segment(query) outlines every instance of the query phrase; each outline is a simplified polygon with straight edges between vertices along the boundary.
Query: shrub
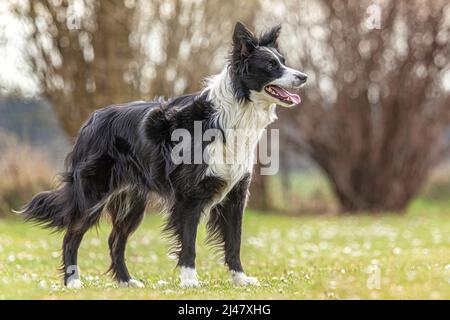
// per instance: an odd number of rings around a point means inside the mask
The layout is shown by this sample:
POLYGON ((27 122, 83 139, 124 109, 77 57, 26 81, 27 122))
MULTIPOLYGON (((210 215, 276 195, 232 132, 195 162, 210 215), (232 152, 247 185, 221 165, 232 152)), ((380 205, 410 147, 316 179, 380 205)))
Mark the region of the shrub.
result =
POLYGON ((10 215, 11 209, 19 209, 29 201, 34 194, 40 191, 50 189, 55 183, 55 172, 51 167, 48 161, 43 154, 29 146, 19 143, 15 137, 4 132, 0 132, 0 207, 0 216, 4 217, 10 215))

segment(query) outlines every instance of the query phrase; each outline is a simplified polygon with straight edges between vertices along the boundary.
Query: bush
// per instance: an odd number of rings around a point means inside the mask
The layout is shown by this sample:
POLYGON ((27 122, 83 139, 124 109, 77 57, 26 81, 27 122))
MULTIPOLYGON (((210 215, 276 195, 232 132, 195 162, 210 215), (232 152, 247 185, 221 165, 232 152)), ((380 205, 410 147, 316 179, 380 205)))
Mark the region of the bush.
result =
POLYGON ((0 161, 0 216, 4 217, 10 215, 11 209, 19 209, 29 201, 34 194, 40 191, 50 189, 54 184, 55 171, 51 167, 44 155, 27 145, 20 144, 14 136, 0 132, 0 150, 1 154, 0 161))

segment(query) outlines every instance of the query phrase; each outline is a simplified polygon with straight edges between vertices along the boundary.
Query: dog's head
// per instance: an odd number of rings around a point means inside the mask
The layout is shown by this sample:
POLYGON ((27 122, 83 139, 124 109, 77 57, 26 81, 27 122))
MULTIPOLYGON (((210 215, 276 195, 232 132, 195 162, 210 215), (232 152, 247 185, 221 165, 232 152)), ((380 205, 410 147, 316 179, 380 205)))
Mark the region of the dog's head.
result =
POLYGON ((288 107, 299 104, 301 100, 299 95, 287 91, 300 87, 306 82, 307 78, 306 74, 286 66, 284 58, 278 50, 278 46, 277 41, 281 30, 281 26, 276 26, 258 38, 243 24, 238 22, 235 27, 233 35, 233 46, 230 60, 232 82, 236 97, 238 101, 256 101, 288 107))

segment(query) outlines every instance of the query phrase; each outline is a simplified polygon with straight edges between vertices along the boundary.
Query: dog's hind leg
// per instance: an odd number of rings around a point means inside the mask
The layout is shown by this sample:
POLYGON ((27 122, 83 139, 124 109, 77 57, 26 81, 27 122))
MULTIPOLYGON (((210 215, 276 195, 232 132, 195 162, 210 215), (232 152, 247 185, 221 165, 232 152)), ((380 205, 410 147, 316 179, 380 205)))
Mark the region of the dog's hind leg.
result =
POLYGON ((62 267, 64 274, 64 284, 69 288, 74 289, 78 289, 82 287, 79 270, 78 266, 77 261, 78 250, 83 237, 85 233, 89 228, 77 229, 69 227, 64 237, 63 241, 63 245, 62 252, 63 250, 62 263, 63 263, 62 267))
POLYGON ((108 208, 109 211, 112 217, 113 228, 108 241, 110 250, 110 254, 112 262, 109 271, 111 271, 114 278, 118 281, 120 286, 127 287, 144 287, 144 284, 140 281, 132 278, 129 273, 125 260, 125 251, 128 238, 137 228, 141 222, 144 215, 146 204, 146 195, 122 192, 114 198, 108 208))
POLYGON ((102 209, 102 207, 85 219, 74 221, 68 226, 63 240, 62 253, 62 271, 64 274, 64 283, 68 288, 77 289, 81 288, 83 284, 80 278, 80 273, 77 261, 78 259, 78 249, 85 233, 94 225, 98 223, 102 209))

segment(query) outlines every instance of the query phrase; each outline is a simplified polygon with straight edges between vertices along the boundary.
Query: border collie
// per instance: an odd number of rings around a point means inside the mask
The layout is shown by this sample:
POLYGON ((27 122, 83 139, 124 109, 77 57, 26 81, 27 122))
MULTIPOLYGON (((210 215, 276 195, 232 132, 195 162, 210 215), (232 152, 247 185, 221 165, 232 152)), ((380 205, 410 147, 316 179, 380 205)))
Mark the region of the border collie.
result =
POLYGON ((301 87, 307 80, 306 74, 285 66, 285 60, 278 50, 277 42, 281 27, 276 26, 258 38, 239 21, 234 30, 229 61, 221 73, 210 78, 202 91, 170 99, 114 105, 95 111, 81 129, 73 149, 66 159, 66 169, 62 176, 58 189, 38 193, 21 212, 25 218, 55 229, 65 231, 62 247, 62 267, 65 285, 70 288, 82 288, 77 266, 77 252, 85 232, 98 223, 103 211, 110 213, 113 228, 108 240, 112 262, 109 269, 120 285, 128 287, 143 287, 143 283, 130 276, 125 261, 125 251, 127 240, 140 224, 150 195, 155 195, 162 200, 168 213, 165 229, 173 238, 180 271, 181 287, 199 286, 195 265, 196 250, 195 246, 197 229, 202 214, 208 214, 207 227, 210 241, 223 247, 225 262, 231 273, 231 278, 236 285, 258 285, 258 279, 245 275, 240 257, 242 217, 247 198, 256 146, 265 128, 276 119, 275 106, 291 107, 300 103, 300 97, 287 90, 301 87), (216 129, 223 132, 223 138, 201 143, 201 148, 212 160, 221 155, 218 150, 235 150, 245 162, 227 164, 216 162, 190 164, 174 162, 170 155, 174 145, 172 134, 176 129, 194 131, 194 122, 200 122, 203 130, 216 129), (229 130, 252 129, 249 148, 233 144, 233 139, 228 139, 229 130))

